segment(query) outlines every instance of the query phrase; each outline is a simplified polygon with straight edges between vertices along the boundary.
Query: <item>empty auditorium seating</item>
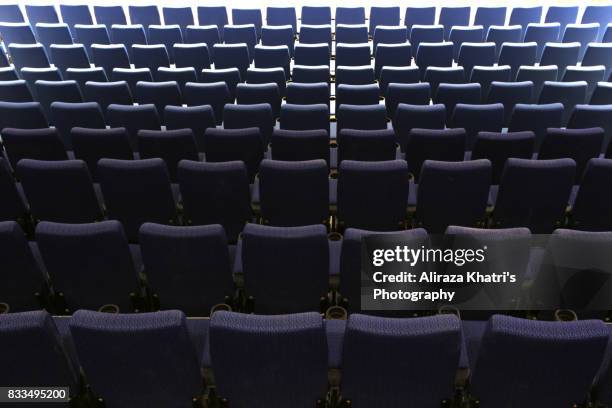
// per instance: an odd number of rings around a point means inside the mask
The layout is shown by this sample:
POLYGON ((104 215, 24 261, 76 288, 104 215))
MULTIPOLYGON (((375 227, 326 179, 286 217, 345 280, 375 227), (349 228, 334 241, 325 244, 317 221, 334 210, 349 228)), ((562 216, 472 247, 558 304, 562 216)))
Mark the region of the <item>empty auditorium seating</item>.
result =
MULTIPOLYGON (((68 386, 73 405, 140 406, 320 407, 594 406, 610 404, 610 330, 586 311, 575 309, 579 322, 548 322, 553 312, 525 306, 578 249, 591 259, 569 268, 592 271, 554 290, 599 291, 605 284, 579 280, 592 275, 607 280, 607 257, 596 256, 608 243, 611 228, 612 136, 612 10, 609 5, 571 4, 505 6, 361 4, 330 5, 230 5, 160 6, 153 4, 94 5, 86 3, 35 5, 26 3, 0 5, 0 129, 3 152, 0 165, 0 363, 5 365, 0 383, 18 386, 68 386), (423 312, 373 311, 363 300, 362 243, 375 236, 417 248, 452 244, 458 235, 487 245, 497 264, 518 274, 517 292, 507 293, 487 287, 478 294, 494 309, 508 301, 521 319, 462 309, 456 315, 438 313, 438 304, 423 312), (521 240, 521 253, 506 255, 500 247, 521 240), (555 245, 565 249, 556 260, 555 245)), ((610 312, 597 311, 594 317, 610 321, 610 312)))

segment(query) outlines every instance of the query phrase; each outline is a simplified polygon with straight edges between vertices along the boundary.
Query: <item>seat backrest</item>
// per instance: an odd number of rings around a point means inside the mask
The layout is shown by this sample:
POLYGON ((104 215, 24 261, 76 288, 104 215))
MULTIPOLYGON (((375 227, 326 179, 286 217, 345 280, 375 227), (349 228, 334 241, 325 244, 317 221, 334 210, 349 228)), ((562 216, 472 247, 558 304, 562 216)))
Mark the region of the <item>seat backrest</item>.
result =
POLYGON ((164 111, 164 118, 167 130, 190 129, 193 133, 197 149, 200 153, 204 151, 204 134, 207 128, 211 128, 216 126, 215 115, 212 107, 208 105, 190 106, 177 106, 167 105, 164 111))
POLYGON ((172 224, 176 222, 176 206, 170 184, 170 180, 166 165, 162 159, 158 158, 135 160, 119 160, 102 158, 98 163, 97 174, 106 205, 108 218, 120 220, 130 241, 136 241, 139 227, 145 222, 154 222, 164 224, 172 224))
POLYGON ((338 162, 345 160, 372 161, 377 161, 394 160, 396 157, 396 140, 394 131, 392 129, 376 130, 363 130, 343 129, 339 134, 337 138, 338 144, 338 162))
POLYGON ((32 102, 33 100, 32 94, 25 80, 21 79, 21 80, 4 81, 0 82, 0 100, 8 102, 32 102))
POLYGON ((438 23, 444 26, 445 36, 445 40, 449 40, 450 33, 453 26, 470 26, 470 19, 471 7, 451 7, 445 6, 440 9, 439 19, 438 23))
POLYGON ((42 294, 46 287, 46 282, 42 271, 34 256, 33 251, 22 229, 16 221, 5 221, 0 223, 0 255, 3 260, 3 273, 0 279, 0 301, 8 306, 8 311, 12 313, 40 309, 40 302, 36 293, 42 294))
POLYGON ((215 44, 213 47, 215 62, 215 69, 236 68, 238 69, 242 78, 246 78, 246 72, 250 64, 249 50, 247 44, 243 43, 236 44, 215 44))
POLYGON ((121 44, 111 44, 107 45, 94 43, 91 47, 92 61, 95 66, 103 68, 108 78, 112 80, 112 76, 115 68, 122 68, 129 69, 130 65, 129 56, 125 45, 121 44))
POLYGON ((486 97, 487 103, 502 103, 504 107, 504 124, 508 125, 515 105, 520 103, 527 104, 533 100, 534 86, 533 82, 529 81, 519 82, 501 82, 493 81, 490 85, 488 93, 486 97))
POLYGON ((271 407, 289 405, 296 408, 312 407, 324 396, 327 386, 327 349, 324 324, 320 315, 316 313, 295 314, 290 316, 262 316, 241 314, 229 312, 216 312, 211 319, 210 344, 212 363, 220 396, 227 399, 232 407, 262 406, 271 407), (274 364, 275 370, 269 371, 270 364, 274 364))
POLYGON ((19 5, 15 4, 8 4, 0 6, 0 19, 2 22, 19 23, 24 22, 24 17, 19 5))
POLYGON ((93 222, 101 220, 103 215, 94 190, 90 174, 86 165, 82 160, 47 161, 27 159, 21 159, 17 165, 16 170, 31 208, 35 220, 41 220, 57 222, 76 223, 93 222))
POLYGON ((512 73, 511 78, 514 80, 520 66, 527 65, 535 65, 538 58, 538 45, 536 42, 516 43, 504 42, 501 47, 498 63, 501 65, 509 65, 512 69, 512 73))
POLYGON ((482 25, 484 30, 485 37, 490 27, 494 25, 497 26, 502 26, 506 24, 507 7, 495 7, 479 6, 476 10, 474 21, 474 25, 482 25))
POLYGON ((365 24, 365 7, 336 7, 335 12, 335 19, 336 25, 341 24, 352 24, 350 25, 359 24, 365 24))
POLYGON ((320 310, 321 301, 326 295, 328 289, 329 269, 329 247, 325 225, 316 225, 293 227, 274 227, 248 223, 242 233, 242 265, 247 296, 253 298, 255 314, 284 314, 320 310), (286 275, 290 271, 290 276, 286 275))
POLYGON ((374 6, 370 7, 369 24, 369 31, 370 35, 374 36, 376 27, 381 26, 398 26, 400 23, 400 7, 396 6, 385 7, 374 6))
POLYGON ((371 130, 386 129, 387 127, 386 109, 384 105, 377 104, 375 105, 361 105, 343 104, 338 108, 337 115, 337 131, 340 132, 342 128, 365 130, 371 130))
POLYGON ((581 19, 581 23, 599 23, 600 27, 597 41, 602 41, 605 30, 607 24, 611 22, 609 16, 612 11, 612 7, 608 5, 588 5, 585 9, 581 19))
POLYGON ((1 133, 3 144, 11 166, 13 169, 17 169, 17 164, 20 160, 25 158, 50 161, 55 160, 68 160, 68 156, 65 148, 56 129, 51 128, 31 129, 4 128, 1 133))
POLYGON ((431 232, 441 233, 450 225, 468 226, 470 227, 477 226, 484 218, 491 180, 491 164, 487 159, 461 162, 447 162, 426 160, 423 165, 418 183, 418 193, 416 214, 417 226, 422 227, 431 232), (452 202, 450 197, 460 197, 465 197, 459 202, 452 202))
POLYGON ((209 45, 205 43, 196 43, 194 44, 174 44, 173 50, 175 65, 177 68, 188 67, 193 67, 195 70, 199 79, 202 69, 209 69, 211 62, 211 52, 213 45, 209 45))
POLYGON ((38 223, 36 230, 36 238, 44 263, 57 291, 61 294, 68 313, 81 308, 96 310, 105 305, 115 304, 121 312, 129 312, 134 309, 129 295, 135 291, 138 277, 126 238, 121 225, 118 221, 103 221, 95 223, 75 224, 64 224, 48 222, 38 223))
POLYGON ((176 181, 177 166, 180 160, 193 160, 197 161, 199 157, 194 135, 191 129, 179 129, 175 130, 139 130, 138 135, 139 151, 141 159, 155 158, 158 157, 163 159, 167 166, 171 181, 176 181))
POLYGON ((138 131, 143 129, 156 130, 160 130, 160 121, 158 112, 154 104, 148 104, 136 106, 128 105, 111 104, 107 107, 106 116, 107 123, 112 127, 125 127, 128 131, 131 146, 134 151, 138 151, 137 136, 138 131))
POLYGON ((127 24, 127 20, 123 8, 120 4, 116 6, 94 6, 94 12, 97 23, 105 25, 110 32, 111 25, 118 24, 123 25, 127 24))
POLYGON ((133 105, 133 100, 132 95, 127 81, 121 80, 123 81, 104 82, 92 81, 87 81, 82 89, 83 91, 84 100, 98 103, 100 108, 105 112, 110 104, 128 105, 133 105))
POLYGON ((611 179, 612 175, 612 159, 594 158, 587 163, 583 176, 580 181, 580 188, 576 197, 572 210, 572 215, 570 221, 572 226, 580 230, 593 231, 607 231, 612 229, 612 214, 610 210, 608 192, 608 190, 604 188, 611 179))
POLYGON ((264 145, 268 143, 272 133, 275 121, 274 111, 269 103, 257 103, 248 105, 240 104, 226 104, 223 111, 223 122, 225 130, 243 129, 251 127, 255 127, 259 129, 261 140, 264 145))
POLYGON ((47 68, 51 66, 46 52, 42 44, 37 43, 33 44, 29 43, 24 44, 18 43, 10 43, 8 47, 8 51, 11 56, 15 68, 19 71, 25 67, 38 68, 47 68))
POLYGON ((109 406, 123 406, 144 407, 157 404, 170 405, 176 404, 185 405, 191 404, 193 398, 202 393, 202 377, 195 348, 188 332, 185 315, 178 310, 140 314, 112 314, 81 310, 74 314, 69 324, 70 330, 80 361, 94 392, 109 406), (127 365, 125 370, 116 370, 117 364, 127 365))
POLYGON ((247 170, 243 161, 229 161, 216 163, 182 160, 179 164, 177 172, 183 204, 184 217, 188 225, 220 224, 224 226, 229 242, 234 242, 246 222, 252 218, 251 200, 247 170))
POLYGON ((129 137, 126 129, 121 127, 120 128, 98 129, 78 127, 71 128, 71 136, 75 158, 82 160, 87 164, 90 173, 93 179, 97 181, 97 163, 102 158, 108 158, 124 160, 132 160, 134 156, 129 143, 129 137))
POLYGON ((465 129, 467 134, 466 143, 466 151, 472 151, 477 134, 482 131, 500 132, 504 126, 504 107, 501 103, 483 104, 466 104, 458 103, 455 107, 451 120, 451 126, 455 128, 461 128, 465 129))
POLYGON ((50 109, 52 119, 56 129, 60 132, 60 135, 67 150, 72 150, 72 143, 70 135, 71 128, 80 126, 83 127, 105 129, 104 115, 100 106, 97 102, 61 102, 52 102, 50 109))
POLYGON ((576 163, 576 179, 574 184, 579 184, 581 180, 588 161, 592 158, 598 158, 602 149, 602 145, 604 138, 604 129, 595 127, 597 128, 577 129, 561 129, 549 128, 538 153, 538 159, 545 159, 572 158, 576 163))
POLYGON ((398 43, 393 44, 379 43, 376 48, 375 55, 375 72, 376 78, 380 78, 380 74, 384 67, 409 67, 411 62, 412 55, 411 46, 408 42, 398 43))
POLYGON ((505 133, 482 131, 478 133, 473 146, 471 159, 488 159, 492 164, 492 185, 499 185, 501 176, 506 160, 511 157, 518 158, 531 159, 534 149, 535 135, 532 131, 510 132, 505 133))
POLYGON ((28 217, 25 203, 23 197, 18 191, 6 159, 0 157, 0 192, 3 198, 0 202, 0 218, 4 221, 16 221, 22 225, 27 225, 26 221, 28 217))
POLYGON ((411 129, 416 128, 439 129, 444 129, 446 121, 446 108, 444 104, 424 105, 415 105, 400 103, 397 108, 393 121, 393 125, 400 147, 403 152, 407 152, 407 146, 409 139, 409 133, 411 129))
POLYGON ((270 141, 273 146, 272 153, 272 159, 276 160, 293 161, 299 161, 319 159, 325 160, 328 165, 330 161, 329 139, 329 135, 326 129, 304 130, 289 130, 281 128, 282 129, 274 129, 273 134, 270 141))
POLYGON ((600 366, 608 339, 608 333, 601 321, 549 322, 520 319, 508 316, 494 315, 487 324, 477 358, 471 381, 472 392, 483 406, 495 406, 503 401, 526 407, 535 407, 544 404, 552 403, 556 406, 569 405, 583 401, 600 366))
POLYGON ((249 178, 252 181, 259 169, 259 163, 263 160, 264 152, 263 138, 260 129, 255 127, 248 128, 226 129, 206 129, 204 136, 205 142, 206 160, 212 162, 221 162, 237 160, 243 161, 246 165, 249 178))
POLYGON ((482 90, 479 83, 469 83, 465 84, 449 83, 441 83, 438 88, 432 99, 434 104, 444 104, 446 107, 446 119, 449 124, 455 107, 458 103, 471 104, 476 104, 480 103, 482 90))
POLYGON ((161 310, 178 309, 192 316, 208 316, 212 307, 217 304, 228 303, 227 299, 231 299, 233 288, 229 252, 224 229, 221 225, 191 226, 172 226, 150 223, 145 223, 140 227, 139 238, 147 279, 161 310), (197 296, 185 295, 193 287, 200 288, 197 296), (158 251, 162 247, 167 249, 164 251, 158 251))
POLYGON ((31 26, 34 27, 39 23, 59 23, 59 17, 56 10, 54 5, 26 5, 25 9, 28 20, 31 26))
POLYGON ((222 40, 223 36, 223 30, 224 26, 228 24, 228 18, 227 11, 225 6, 198 6, 197 10, 198 18, 198 22, 200 26, 215 25, 217 26, 222 40))
POLYGON ((4 381, 23 387, 53 386, 60 383, 70 387, 70 394, 75 396, 78 392, 78 370, 66 351, 52 317, 45 310, 19 313, 0 314, 0 342, 1 348, 0 361, 5 369, 0 377, 4 381), (45 370, 31 370, 31 364, 44 364, 45 370))
POLYGON ((373 406, 383 403, 385 407, 420 406, 439 406, 443 400, 449 401, 453 395, 453 384, 459 358, 460 344, 460 321, 455 315, 443 315, 414 318, 389 318, 352 314, 348 320, 344 337, 342 363, 342 396, 350 401, 356 406, 373 406))
POLYGON ((131 24, 142 24, 144 28, 153 25, 157 25, 161 24, 161 20, 159 12, 158 7, 153 5, 138 6, 134 6, 130 5, 128 8, 131 24))
POLYGON ((560 82, 546 81, 543 86, 538 103, 541 104, 558 103, 562 103, 564 107, 564 111, 561 124, 566 125, 574 108, 578 104, 582 104, 586 102, 588 85, 586 81, 564 82, 560 82))
POLYGON ((529 160, 513 158, 509 158, 502 173, 494 214, 494 226, 499 227, 509 227, 524 226, 530 228, 533 233, 549 233, 561 224, 570 195, 571 189, 574 182, 576 165, 574 161, 570 158, 550 160, 529 160))
POLYGON ((179 25, 182 32, 183 38, 185 38, 186 30, 187 26, 195 24, 193 11, 191 7, 163 7, 162 11, 164 19, 164 23, 167 25, 179 25))
POLYGON ((262 216, 268 225, 283 226, 294 226, 318 224, 326 222, 329 215, 329 193, 328 164, 323 160, 291 161, 263 160, 260 165, 259 176, 259 196, 262 216))
POLYGON ((213 110, 216 124, 221 124, 223 120, 223 111, 226 104, 234 102, 227 83, 223 81, 216 82, 200 83, 192 82, 186 83, 183 95, 183 100, 187 106, 196 106, 209 105, 213 110))
POLYGON ((560 36, 562 37, 565 31, 565 27, 569 24, 576 23, 577 17, 579 10, 579 6, 549 6, 546 13, 544 20, 545 23, 556 22, 560 23, 560 36))
POLYGON ((449 161, 463 161, 466 141, 466 134, 465 130, 461 128, 455 129, 450 128, 446 129, 434 129, 414 128, 409 131, 407 136, 406 157, 410 171, 416 181, 419 179, 422 166, 425 160, 449 161))
POLYGON ((34 32, 30 24, 23 22, 0 22, 0 32, 3 37, 3 41, 8 49, 9 45, 14 44, 32 44, 36 43, 34 32))
POLYGON ((378 162, 360 162, 349 160, 343 160, 339 166, 338 189, 338 214, 339 220, 344 226, 351 227, 378 230, 399 230, 404 223, 409 189, 409 175, 407 163, 402 160, 397 160, 378 162))
POLYGON ((280 129, 293 130, 318 130, 323 129, 329 135, 330 128, 329 119, 329 106, 324 104, 300 105, 286 103, 286 104, 281 105, 280 124, 280 129))
POLYGON ((323 6, 302 6, 301 15, 301 23, 311 25, 320 25, 331 24, 331 8, 323 6))
POLYGON ((551 104, 516 104, 513 111, 508 130, 509 132, 520 131, 533 131, 536 137, 534 148, 534 152, 538 151, 548 127, 558 128, 562 126, 563 106, 561 103, 553 103, 551 104))
POLYGON ((517 25, 521 26, 522 35, 520 41, 522 41, 525 35, 528 24, 533 23, 540 23, 542 16, 543 6, 534 6, 532 7, 513 7, 509 19, 509 25, 517 25))
POLYGON ((42 109, 40 102, 6 102, 0 101, 0 130, 8 127, 15 128, 22 128, 29 129, 44 128, 49 126, 49 124, 42 109))
POLYGON ((50 47, 51 58, 55 66, 64 74, 68 68, 90 68, 90 62, 85 47, 81 44, 52 44, 50 47))
POLYGON ((297 31, 297 20, 295 7, 266 7, 266 22, 268 26, 278 26, 291 25, 294 33, 298 32, 297 31))
POLYGON ((568 123, 567 127, 576 129, 594 127, 601 127, 605 133, 602 145, 602 151, 606 151, 610 141, 612 138, 612 105, 597 105, 577 104, 574 108, 568 123))

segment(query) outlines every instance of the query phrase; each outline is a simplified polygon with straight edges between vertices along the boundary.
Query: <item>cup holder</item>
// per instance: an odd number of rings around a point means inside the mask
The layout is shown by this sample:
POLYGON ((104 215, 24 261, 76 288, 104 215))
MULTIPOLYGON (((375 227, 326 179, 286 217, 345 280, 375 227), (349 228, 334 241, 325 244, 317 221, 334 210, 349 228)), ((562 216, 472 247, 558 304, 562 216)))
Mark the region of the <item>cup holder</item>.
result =
POLYGON ((328 239, 331 241, 340 241, 342 240, 342 236, 340 233, 336 232, 332 232, 328 234, 328 239))
POLYGON ((554 316, 555 321, 560 322, 569 322, 578 320, 578 318, 576 314, 573 310, 569 309, 560 309, 555 311, 554 316))
POLYGON ((10 306, 6 303, 4 303, 0 302, 0 314, 5 314, 9 313, 10 309, 10 306))
POLYGON ((104 305, 98 309, 99 312, 106 313, 116 314, 120 313, 120 309, 118 305, 112 304, 108 304, 104 305))
POLYGON ((210 316, 212 316, 215 312, 220 311, 232 311, 232 307, 229 305, 225 303, 219 303, 221 304, 216 304, 211 307, 210 312, 210 316))
POLYGON ((331 306, 326 310, 325 317, 328 320, 346 320, 348 314, 346 309, 340 306, 331 306))
POLYGON ((438 308, 438 314, 452 314, 456 315, 460 320, 461 318, 461 313, 459 309, 454 306, 450 305, 444 305, 438 308))

